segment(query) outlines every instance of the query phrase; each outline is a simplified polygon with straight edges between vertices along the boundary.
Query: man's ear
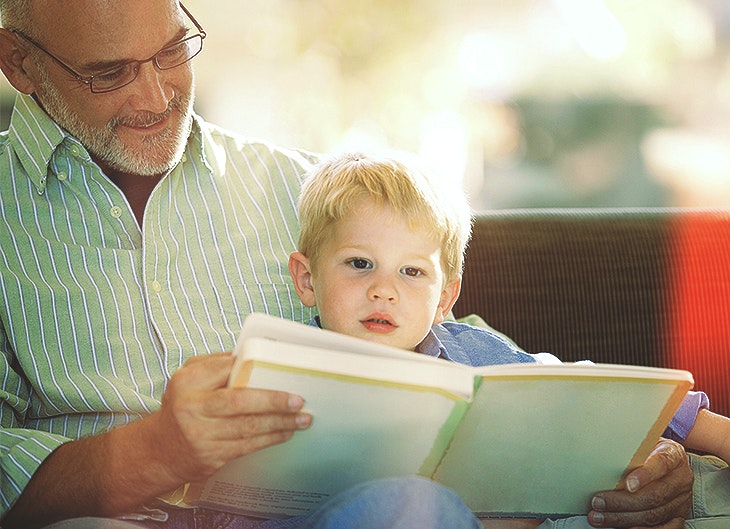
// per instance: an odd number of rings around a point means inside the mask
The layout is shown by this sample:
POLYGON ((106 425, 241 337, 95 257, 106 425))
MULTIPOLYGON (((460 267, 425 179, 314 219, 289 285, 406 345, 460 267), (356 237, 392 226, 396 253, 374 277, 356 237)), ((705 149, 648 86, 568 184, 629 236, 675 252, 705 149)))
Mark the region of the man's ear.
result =
POLYGON ((13 87, 20 92, 26 94, 32 94, 35 90, 35 83, 26 68, 30 62, 25 59, 29 59, 26 49, 19 45, 19 41, 20 37, 6 29, 0 27, 0 69, 13 87))
POLYGON ((435 314, 433 324, 442 323, 453 307, 459 296, 461 287, 461 276, 447 282, 442 291, 438 307, 435 314))
POLYGON ((311 262, 302 252, 294 251, 289 258, 288 267, 298 296, 303 304, 308 307, 314 307, 316 304, 316 299, 312 283, 311 262))

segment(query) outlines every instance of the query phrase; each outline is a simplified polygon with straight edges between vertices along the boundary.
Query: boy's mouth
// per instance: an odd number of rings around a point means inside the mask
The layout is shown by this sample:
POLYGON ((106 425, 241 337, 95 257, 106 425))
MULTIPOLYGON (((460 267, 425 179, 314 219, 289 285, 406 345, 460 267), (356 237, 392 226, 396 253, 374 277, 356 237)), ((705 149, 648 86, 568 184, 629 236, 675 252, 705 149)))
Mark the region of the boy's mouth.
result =
POLYGON ((398 326, 393 320, 392 318, 386 315, 378 314, 374 314, 360 321, 361 323, 368 331, 382 334, 389 333, 395 330, 398 326))

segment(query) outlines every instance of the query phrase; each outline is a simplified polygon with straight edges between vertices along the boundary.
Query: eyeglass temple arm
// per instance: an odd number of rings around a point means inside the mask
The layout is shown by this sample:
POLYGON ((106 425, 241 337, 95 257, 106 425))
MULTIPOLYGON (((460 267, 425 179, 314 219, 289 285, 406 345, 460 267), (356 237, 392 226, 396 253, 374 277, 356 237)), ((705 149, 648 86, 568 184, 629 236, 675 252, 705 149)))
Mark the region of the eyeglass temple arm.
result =
POLYGON ((179 2, 180 7, 193 23, 203 39, 208 35, 203 28, 194 17, 191 13, 184 5, 182 2, 179 2))

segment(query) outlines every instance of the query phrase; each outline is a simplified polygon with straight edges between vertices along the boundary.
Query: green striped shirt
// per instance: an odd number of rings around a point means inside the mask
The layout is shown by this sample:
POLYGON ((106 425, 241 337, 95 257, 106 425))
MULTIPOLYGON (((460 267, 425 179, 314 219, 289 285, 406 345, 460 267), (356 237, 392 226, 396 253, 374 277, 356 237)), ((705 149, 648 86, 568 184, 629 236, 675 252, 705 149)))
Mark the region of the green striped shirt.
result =
POLYGON ((150 197, 141 230, 122 192, 98 169, 83 146, 54 123, 29 96, 18 95, 9 130, 0 136, 0 373, 0 509, 7 512, 44 458, 61 443, 127 423, 159 409, 161 396, 172 373, 191 356, 232 349, 243 319, 250 312, 268 312, 307 323, 312 315, 300 303, 291 284, 286 264, 297 238, 296 202, 301 178, 315 159, 307 154, 235 137, 196 117, 182 162, 156 186, 150 197))

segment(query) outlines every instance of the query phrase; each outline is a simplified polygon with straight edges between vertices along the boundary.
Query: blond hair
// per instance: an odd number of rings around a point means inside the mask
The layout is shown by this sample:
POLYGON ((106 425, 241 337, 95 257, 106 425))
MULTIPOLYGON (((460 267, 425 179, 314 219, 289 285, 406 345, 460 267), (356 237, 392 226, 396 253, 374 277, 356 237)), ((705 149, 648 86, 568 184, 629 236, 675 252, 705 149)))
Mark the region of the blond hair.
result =
POLYGON ((448 281, 461 276, 464 259, 464 254, 471 232, 471 219, 470 210, 465 196, 457 185, 449 189, 438 185, 437 181, 416 168, 415 164, 407 164, 394 157, 369 156, 359 153, 351 153, 332 158, 319 164, 304 182, 299 200, 298 211, 300 226, 298 249, 316 265, 320 250, 333 224, 346 216, 359 201, 366 198, 381 206, 389 205, 396 214, 403 215, 411 228, 424 228, 441 242, 443 271, 448 281))

